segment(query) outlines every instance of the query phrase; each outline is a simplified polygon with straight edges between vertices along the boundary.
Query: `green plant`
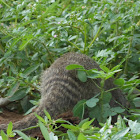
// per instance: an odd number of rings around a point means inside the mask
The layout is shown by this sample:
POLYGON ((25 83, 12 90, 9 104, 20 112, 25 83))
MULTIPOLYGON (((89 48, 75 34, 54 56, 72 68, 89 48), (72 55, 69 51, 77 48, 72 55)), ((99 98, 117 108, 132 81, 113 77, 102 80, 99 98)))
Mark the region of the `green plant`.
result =
POLYGON ((8 97, 14 96, 11 100, 19 100, 25 113, 32 105, 30 102, 30 98, 37 101, 39 97, 38 93, 39 91, 39 77, 41 72, 44 68, 49 67, 53 60, 60 56, 62 54, 68 51, 79 51, 86 54, 94 56, 94 59, 100 63, 106 63, 110 69, 122 61, 122 71, 118 73, 118 77, 126 73, 128 78, 129 78, 136 74, 139 78, 139 70, 140 68, 138 64, 140 55, 139 44, 140 37, 139 34, 139 12, 140 14, 139 5, 139 1, 122 1, 118 0, 108 1, 93 1, 91 0, 87 1, 79 0, 81 1, 72 0, 56 1, 48 0, 47 2, 43 0, 37 2, 24 0, 14 1, 5 1, 1 0, 0 3, 0 65, 0 93, 2 97, 8 97), (27 106, 22 106, 23 102, 27 102, 27 106), (19 97, 16 97, 18 93, 21 93, 19 97))
MULTIPOLYGON (((129 139, 140 139, 140 123, 139 123, 136 121, 129 120, 125 118, 123 120, 119 115, 116 124, 112 125, 111 122, 111 117, 107 120, 105 124, 102 124, 101 128, 96 127, 92 125, 92 123, 94 120, 95 119, 89 120, 88 118, 83 120, 77 125, 73 125, 68 122, 64 121, 65 120, 51 120, 50 115, 46 112, 45 112, 47 116, 44 119, 37 115, 39 121, 38 126, 40 129, 45 140, 64 140, 62 139, 69 140, 82 140, 80 139, 89 140, 110 140, 129 139), (67 129, 67 133, 63 133, 63 132, 58 130, 58 128, 54 127, 56 124, 56 123, 60 123, 60 126, 58 127, 65 127, 63 128, 67 129), (46 119, 48 115, 49 119, 46 119), (125 124, 128 123, 128 126, 125 124), (63 124, 66 123, 68 124, 63 124)), ((12 132, 12 123, 10 123, 7 129, 7 134, 5 134, 2 130, 1 132, 1 136, 3 139, 4 140, 8 140, 8 138, 12 138, 16 133, 20 136, 19 137, 25 140, 36 140, 35 138, 27 136, 27 135, 22 132, 18 130, 13 130, 12 132)))
MULTIPOLYGON (((121 71, 121 69, 119 69, 120 65, 115 66, 115 67, 110 70, 105 66, 100 66, 101 70, 94 69, 86 70, 83 66, 74 64, 71 64, 66 67, 67 70, 71 70, 76 69, 77 71, 77 75, 79 79, 83 82, 86 82, 87 78, 96 79, 96 78, 100 78, 101 80, 100 85, 97 85, 93 80, 93 84, 94 84, 100 89, 100 93, 94 97, 88 100, 83 100, 78 103, 74 108, 73 111, 75 115, 81 118, 83 118, 84 113, 84 109, 86 106, 90 108, 90 109, 89 113, 91 118, 95 118, 99 121, 97 122, 106 122, 104 121, 108 118, 107 117, 116 115, 116 114, 124 112, 126 110, 119 107, 115 107, 111 108, 109 104, 110 100, 111 100, 112 96, 110 92, 111 91, 117 88, 107 90, 106 92, 104 89, 105 81, 110 78, 117 72, 121 71)), ((122 83, 118 81, 120 85, 122 83)))
MULTIPOLYGON (((37 106, 39 97, 39 79, 41 71, 46 68, 49 67, 54 60, 64 53, 70 51, 76 51, 81 52, 93 57, 99 64, 103 65, 105 64, 110 70, 117 65, 120 64, 121 71, 115 74, 115 77, 119 80, 115 83, 124 91, 126 96, 130 103, 129 116, 132 120, 136 120, 140 121, 139 102, 139 93, 134 93, 135 88, 139 92, 140 84, 139 86, 140 72, 139 73, 140 65, 140 37, 139 33, 140 23, 140 1, 134 0, 104 0, 100 1, 86 0, 47 0, 49 1, 39 0, 34 1, 30 0, 20 0, 16 1, 0 0, 0 96, 10 98, 11 102, 16 102, 14 109, 23 110, 24 113, 28 114, 31 110, 29 110, 33 105, 37 106)), ((99 95, 88 101, 88 105, 93 106, 98 104, 101 100, 98 99, 99 95)), ((85 81, 87 77, 86 77, 85 72, 80 71, 79 73, 81 80, 85 81)), ((81 101, 82 110, 87 101, 81 101)), ((4 105, 10 109, 13 109, 10 106, 4 105)), ((102 79, 102 87, 105 79, 102 79)), ((112 96, 108 93, 109 98, 112 96)), ((70 131, 68 135, 72 135, 70 131)), ((79 115, 82 116, 83 112, 79 115)), ((106 71, 104 75, 107 75, 106 71)), ((79 137, 84 135, 81 134, 79 137)), ((104 92, 103 88, 102 92, 104 92)))
POLYGON ((14 137, 15 135, 15 133, 11 130, 13 129, 13 125, 11 121, 8 125, 7 129, 7 133, 5 134, 3 130, 1 130, 1 134, 0 134, 2 138, 2 140, 8 140, 10 136, 11 137, 14 137))

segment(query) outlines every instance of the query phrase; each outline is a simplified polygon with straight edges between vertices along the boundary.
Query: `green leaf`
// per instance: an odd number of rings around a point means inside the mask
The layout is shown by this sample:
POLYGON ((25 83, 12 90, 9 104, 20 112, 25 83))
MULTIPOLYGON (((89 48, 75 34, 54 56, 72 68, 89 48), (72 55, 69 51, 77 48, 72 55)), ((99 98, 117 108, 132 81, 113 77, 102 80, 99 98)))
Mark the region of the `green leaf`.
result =
POLYGON ((104 92, 103 98, 103 102, 104 104, 109 103, 112 97, 112 94, 109 92, 105 93, 104 92))
POLYGON ((124 121, 121 116, 122 115, 118 115, 117 122, 117 127, 119 131, 127 127, 126 126, 126 125, 124 121))
POLYGON ((51 132, 49 133, 50 139, 51 140, 58 140, 58 136, 55 136, 53 132, 51 132))
POLYGON ((4 55, 5 58, 7 58, 11 56, 12 54, 12 52, 11 51, 7 51, 4 55))
POLYGON ((44 112, 48 119, 51 120, 51 117, 49 113, 45 110, 44 111, 44 112))
POLYGON ((122 78, 114 80, 114 84, 119 86, 123 86, 125 84, 125 80, 122 78))
POLYGON ((73 125, 63 124, 61 126, 68 129, 75 131, 79 131, 81 129, 78 127, 73 125))
POLYGON ((119 140, 125 136, 129 131, 130 128, 126 128, 118 132, 114 135, 112 136, 111 140, 119 140))
POLYGON ((105 73, 102 71, 100 71, 96 69, 90 69, 92 70, 87 70, 87 74, 88 76, 86 77, 93 79, 99 78, 103 78, 103 75, 105 78, 105 73))
POLYGON ((84 69, 84 67, 80 65, 75 64, 71 64, 71 65, 66 66, 66 70, 67 70, 80 69, 78 68, 83 69, 84 69))
POLYGON ((11 121, 8 125, 7 131, 7 135, 10 136, 11 132, 12 134, 13 125, 11 121))
POLYGON ((123 109, 120 107, 115 107, 111 108, 109 104, 110 103, 107 103, 103 105, 103 117, 105 118, 109 116, 113 116, 119 113, 119 114, 125 111, 125 109, 123 109))
POLYGON ((80 118, 83 118, 84 113, 85 105, 86 100, 82 100, 80 101, 74 106, 73 111, 74 116, 76 116, 80 118))
POLYGON ((102 72, 96 69, 89 69, 91 70, 86 70, 88 76, 97 75, 99 74, 100 76, 101 73, 102 72))
POLYGON ((68 130, 67 132, 69 140, 76 140, 76 136, 75 135, 72 131, 68 130))
POLYGON ((109 103, 105 103, 107 104, 103 104, 103 116, 105 119, 109 116, 113 116, 112 115, 111 109, 109 103))
POLYGON ((45 120, 40 116, 36 114, 38 113, 34 113, 37 118, 40 122, 46 123, 45 120))
POLYGON ((64 120, 60 118, 60 119, 55 120, 55 123, 62 123, 60 124, 65 123, 72 125, 73 124, 68 121, 64 120))
POLYGON ((20 83, 21 82, 17 81, 13 83, 10 88, 7 94, 5 95, 8 96, 13 96, 18 89, 20 84, 20 83))
POLYGON ((109 56, 109 55, 113 56, 112 55, 114 56, 114 52, 110 50, 104 49, 105 50, 101 50, 96 53, 96 57, 98 58, 99 57, 104 57, 105 58, 109 56))
POLYGON ((84 3, 87 3, 88 0, 84 0, 84 3))
POLYGON ((111 42, 120 38, 124 38, 126 36, 122 35, 120 36, 116 36, 112 38, 111 38, 107 41, 111 42))
POLYGON ((87 80, 87 76, 85 71, 79 71, 78 69, 78 74, 77 72, 78 77, 81 82, 86 82, 87 80))
POLYGON ((50 138, 49 133, 47 129, 41 121, 39 121, 39 123, 40 129, 45 139, 46 140, 50 140, 50 138))
POLYGON ((100 68, 107 73, 110 71, 106 66, 102 65, 100 65, 100 68))
POLYGON ((117 113, 121 113, 125 111, 126 110, 120 107, 115 107, 110 109, 112 110, 110 111, 117 113))
POLYGON ((121 65, 117 65, 110 70, 113 72, 115 70, 119 69, 121 65))
POLYGON ((14 101, 19 100, 26 96, 27 95, 26 90, 27 89, 21 89, 17 91, 17 93, 16 91, 14 95, 9 98, 10 101, 14 101))
POLYGON ((83 120, 78 124, 79 127, 83 127, 82 126, 85 122, 89 121, 89 118, 87 118, 83 120))
POLYGON ((139 123, 136 121, 129 120, 128 123, 128 124, 130 128, 133 133, 140 134, 140 123, 139 123))
POLYGON ((114 77, 112 76, 116 73, 112 72, 108 72, 110 73, 106 73, 104 76, 105 80, 110 79, 108 78, 114 77))
POLYGON ((22 132, 18 130, 14 130, 14 132, 18 133, 19 137, 20 136, 25 140, 31 140, 30 137, 29 137, 25 134, 22 132))
POLYGON ((84 123, 82 126, 82 129, 86 130, 87 129, 88 129, 95 119, 93 119, 89 121, 84 123))
POLYGON ((78 139, 76 140, 87 140, 83 133, 81 133, 78 135, 78 139))
POLYGON ((19 45, 19 50, 21 50, 25 49, 25 48, 29 42, 33 39, 33 35, 30 35, 26 38, 28 39, 23 40, 20 46, 19 45))
POLYGON ((91 118, 95 118, 99 121, 97 122, 101 122, 102 120, 101 114, 102 116, 101 111, 101 110, 99 106, 100 105, 95 105, 97 106, 93 107, 89 113, 89 115, 91 118))
POLYGON ((78 37, 77 36, 77 35, 73 36, 70 36, 68 40, 70 41, 78 37))
POLYGON ((28 110, 28 111, 23 114, 26 115, 27 115, 33 112, 34 109, 38 107, 37 105, 32 107, 28 110))
POLYGON ((90 70, 92 73, 101 74, 101 76, 104 72, 100 70, 96 69, 92 69, 90 70))
POLYGON ((110 115, 106 122, 106 125, 109 126, 111 125, 112 117, 110 115))
POLYGON ((100 78, 102 77, 98 74, 90 74, 92 75, 88 75, 87 78, 94 79, 100 78))
POLYGON ((8 136, 5 134, 3 130, 1 130, 1 134, 2 140, 8 140, 8 136))
POLYGON ((122 71, 122 69, 120 69, 112 71, 114 74, 118 72, 122 71))
POLYGON ((135 107, 140 107, 140 97, 135 98, 133 100, 133 104, 134 102, 135 107))
POLYGON ((91 108, 95 106, 96 106, 96 105, 99 100, 100 99, 94 97, 86 101, 86 105, 91 108))
POLYGON ((14 39, 11 45, 10 46, 10 51, 12 51, 12 50, 17 43, 18 42, 20 41, 22 37, 21 36, 18 38, 14 38, 14 39))
POLYGON ((24 76, 28 76, 29 75, 33 72, 38 68, 40 64, 37 64, 33 65, 26 69, 23 73, 24 76))
POLYGON ((9 66, 10 64, 10 70, 15 74, 17 74, 17 70, 15 64, 12 62, 10 62, 9 66))

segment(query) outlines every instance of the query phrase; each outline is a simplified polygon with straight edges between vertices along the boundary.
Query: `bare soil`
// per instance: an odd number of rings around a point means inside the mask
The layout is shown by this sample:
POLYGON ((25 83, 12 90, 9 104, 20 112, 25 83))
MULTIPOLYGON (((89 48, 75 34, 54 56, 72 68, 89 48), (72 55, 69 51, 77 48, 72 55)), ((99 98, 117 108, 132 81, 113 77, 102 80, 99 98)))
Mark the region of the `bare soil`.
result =
MULTIPOLYGON (((8 124, 11 120, 14 124, 14 122, 21 120, 21 119, 26 116, 24 116, 21 114, 15 113, 17 112, 12 112, 6 109, 5 108, 1 114, 0 112, 0 124, 8 124)), ((63 119, 68 121, 72 123, 73 124, 78 124, 80 120, 76 117, 73 117, 73 113, 71 111, 67 111, 69 112, 66 112, 62 114, 59 115, 58 118, 63 118, 63 119)), ((34 131, 33 130, 31 136, 35 138, 39 138, 39 140, 44 140, 44 139, 41 132, 37 130, 34 131)), ((63 128, 60 128, 60 131, 66 132, 67 130, 63 128)), ((12 138, 15 139, 17 138, 12 138)))

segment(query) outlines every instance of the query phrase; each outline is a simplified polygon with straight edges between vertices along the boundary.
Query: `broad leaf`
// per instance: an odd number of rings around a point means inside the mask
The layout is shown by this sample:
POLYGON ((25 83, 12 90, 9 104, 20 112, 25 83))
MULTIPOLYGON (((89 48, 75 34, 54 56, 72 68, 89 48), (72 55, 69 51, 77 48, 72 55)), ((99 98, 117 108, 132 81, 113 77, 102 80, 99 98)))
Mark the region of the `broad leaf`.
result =
POLYGON ((68 130, 67 132, 69 140, 76 140, 76 136, 75 135, 72 131, 68 130))
POLYGON ((14 95, 9 98, 10 101, 14 101, 19 100, 26 96, 27 94, 26 89, 21 89, 17 91, 17 93, 16 91, 14 95))
POLYGON ((114 84, 119 86, 123 86, 125 84, 125 80, 122 78, 114 80, 114 84))
POLYGON ((78 77, 81 82, 86 82, 87 80, 87 76, 85 71, 79 71, 78 69, 78 74, 77 72, 78 77))
POLYGON ((74 116, 76 116, 80 118, 83 118, 85 105, 86 100, 82 100, 80 101, 74 106, 73 111, 74 116))
POLYGON ((78 135, 78 139, 76 140, 87 140, 83 133, 81 133, 78 135))
POLYGON ((135 98, 133 100, 134 105, 135 103, 135 107, 140 107, 140 97, 135 98))
POLYGON ((111 140, 119 140, 125 136, 128 132, 130 128, 126 128, 120 131, 114 135, 112 136, 111 140))
POLYGON ((80 65, 76 64, 72 64, 67 66, 66 65, 66 70, 67 70, 80 69, 78 68, 83 69, 84 69, 84 67, 80 65))
POLYGON ((140 123, 136 121, 129 120, 128 123, 129 126, 132 132, 135 133, 140 134, 140 123))
POLYGON ((80 128, 76 126, 72 125, 64 124, 60 125, 63 126, 65 128, 75 131, 79 131, 80 128))
POLYGON ((103 96, 103 102, 104 104, 109 103, 112 97, 112 94, 109 92, 106 93, 106 91, 103 96))
POLYGON ((102 65, 100 65, 100 68, 107 73, 110 71, 106 66, 102 65))
POLYGON ((34 113, 38 120, 41 122, 45 123, 45 120, 40 116, 36 114, 38 113, 34 113))
POLYGON ((30 140, 30 137, 29 137, 25 134, 22 132, 18 130, 14 130, 14 132, 18 133, 19 137, 20 136, 25 140, 30 140))
POLYGON ((43 135, 45 140, 50 140, 50 138, 49 133, 47 129, 41 121, 39 121, 39 123, 40 129, 43 135))
POLYGON ((84 130, 88 129, 95 119, 93 119, 91 120, 86 122, 82 125, 82 129, 84 129, 84 130))
POLYGON ((96 106, 96 105, 99 100, 100 99, 94 97, 86 101, 86 105, 91 108, 95 106, 96 106))
POLYGON ((20 83, 21 82, 17 81, 15 82, 11 85, 10 89, 6 95, 7 96, 13 96, 18 89, 20 84, 20 83))
POLYGON ((3 130, 1 130, 1 134, 2 140, 8 140, 8 136, 5 134, 3 130))
POLYGON ((29 75, 33 72, 38 68, 40 64, 37 64, 33 65, 26 69, 23 73, 24 76, 28 76, 29 75))

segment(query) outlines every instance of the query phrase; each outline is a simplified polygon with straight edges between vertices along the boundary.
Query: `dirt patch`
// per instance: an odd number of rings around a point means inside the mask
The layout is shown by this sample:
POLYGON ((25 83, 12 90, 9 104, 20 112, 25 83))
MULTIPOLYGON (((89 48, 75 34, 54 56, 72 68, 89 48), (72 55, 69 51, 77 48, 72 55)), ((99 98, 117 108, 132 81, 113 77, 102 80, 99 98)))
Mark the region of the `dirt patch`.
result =
POLYGON ((0 113, 0 124, 6 124, 10 122, 10 121, 15 122, 21 120, 24 116, 21 114, 17 114, 16 112, 12 112, 5 109, 4 109, 2 113, 0 113))
MULTIPOLYGON (((24 117, 25 117, 24 115, 16 113, 17 112, 12 112, 6 109, 4 109, 2 114, 1 112, 0 115, 0 124, 8 124, 11 120, 13 123, 20 120, 24 117)), ((63 119, 68 121, 73 124, 78 124, 80 120, 76 117, 73 117, 73 113, 71 111, 67 111, 69 112, 66 112, 62 114, 61 114, 56 118, 63 118, 63 119)), ((35 138, 39 138, 39 140, 44 140, 44 139, 41 132, 37 130, 34 130, 30 135, 35 138)), ((59 131, 61 131, 66 132, 67 130, 63 128, 60 128, 59 131)))

